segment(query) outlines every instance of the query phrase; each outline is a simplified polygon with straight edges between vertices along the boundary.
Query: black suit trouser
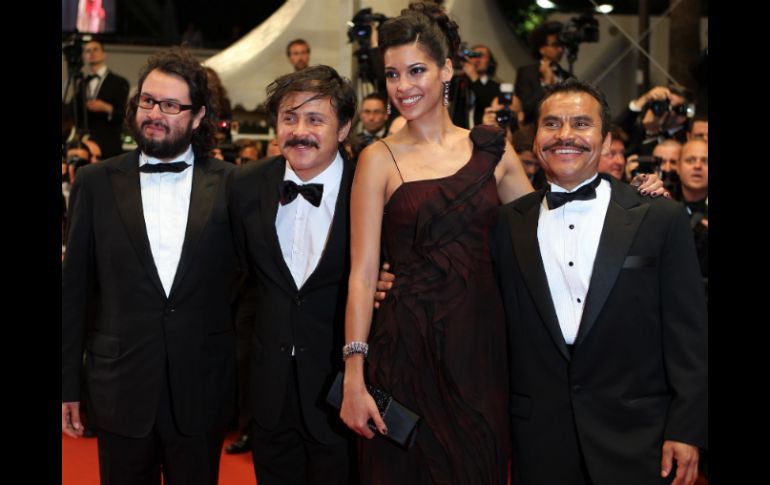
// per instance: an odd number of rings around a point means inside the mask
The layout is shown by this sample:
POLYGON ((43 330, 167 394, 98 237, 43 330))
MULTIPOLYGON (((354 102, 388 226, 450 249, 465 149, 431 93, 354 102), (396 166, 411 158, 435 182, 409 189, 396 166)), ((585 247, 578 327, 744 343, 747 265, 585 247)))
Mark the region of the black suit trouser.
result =
POLYGON ((101 485, 161 485, 160 477, 162 472, 165 485, 216 485, 218 480, 220 455, 225 433, 224 426, 209 430, 206 434, 191 436, 182 435, 178 430, 172 414, 167 379, 163 383, 155 424, 147 436, 140 438, 131 438, 97 429, 98 450, 101 485))
POLYGON ((341 439, 333 444, 322 444, 312 437, 305 423, 301 410, 295 364, 290 375, 280 421, 275 429, 267 430, 254 423, 252 427, 252 445, 254 468, 259 485, 343 485, 357 483, 355 477, 355 453, 351 440, 341 439))

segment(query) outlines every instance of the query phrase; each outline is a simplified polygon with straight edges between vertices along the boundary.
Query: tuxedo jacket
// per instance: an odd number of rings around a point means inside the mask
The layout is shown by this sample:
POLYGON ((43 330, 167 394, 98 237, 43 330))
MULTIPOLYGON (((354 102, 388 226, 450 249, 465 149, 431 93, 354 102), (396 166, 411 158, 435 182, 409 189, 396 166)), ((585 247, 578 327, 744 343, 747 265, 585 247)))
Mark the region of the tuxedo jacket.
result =
POLYGON ((665 199, 642 198, 630 187, 611 178, 611 201, 606 215, 577 337, 571 353, 567 348, 556 316, 538 243, 537 230, 542 191, 532 193, 502 207, 493 239, 493 253, 504 300, 509 336, 513 451, 512 464, 512 484, 543 484, 572 483, 579 473, 581 452, 594 485, 660 483, 660 463, 663 440, 674 440, 706 448, 707 442, 707 334, 704 295, 686 214, 682 206, 665 199))
POLYGON ((102 157, 106 159, 123 153, 122 146, 122 130, 125 114, 125 110, 129 92, 129 84, 126 79, 108 70, 106 75, 99 88, 96 98, 105 101, 113 106, 113 112, 109 119, 106 113, 90 111, 84 108, 83 101, 87 87, 84 79, 81 85, 81 89, 75 96, 74 105, 77 110, 77 120, 79 129, 84 129, 87 120, 88 131, 93 139, 98 143, 102 151, 102 157))
POLYGON ((295 360, 302 414, 312 437, 323 443, 339 442, 346 432, 336 411, 324 402, 338 369, 342 369, 341 349, 344 342, 344 319, 349 269, 349 201, 353 170, 350 162, 345 159, 340 189, 326 246, 316 268, 301 288, 297 287, 282 254, 275 224, 279 201, 279 188, 285 173, 285 158, 278 156, 243 166, 233 179, 231 208, 237 246, 242 266, 255 280, 259 297, 257 317, 252 338, 250 405, 253 417, 260 427, 270 430, 278 425, 283 410, 287 387, 295 360))
POLYGON ((89 400, 89 416, 97 427, 128 437, 143 437, 150 431, 155 420, 162 385, 168 384, 173 415, 181 434, 192 435, 202 433, 214 426, 223 426, 229 419, 234 406, 235 386, 234 342, 230 306, 236 259, 227 207, 227 182, 233 166, 215 159, 195 159, 189 213, 181 256, 169 296, 165 294, 155 266, 144 221, 138 166, 139 151, 135 151, 79 169, 71 194, 67 249, 62 268, 62 402, 80 401, 80 378, 84 346, 86 350, 85 376, 89 400))
MULTIPOLYGON (((514 93, 520 99, 525 116, 525 123, 537 122, 537 108, 545 93, 540 79, 539 62, 537 63, 520 67, 517 71, 514 93)), ((560 65, 556 64, 556 73, 564 79, 572 77, 569 72, 562 68, 560 65)))

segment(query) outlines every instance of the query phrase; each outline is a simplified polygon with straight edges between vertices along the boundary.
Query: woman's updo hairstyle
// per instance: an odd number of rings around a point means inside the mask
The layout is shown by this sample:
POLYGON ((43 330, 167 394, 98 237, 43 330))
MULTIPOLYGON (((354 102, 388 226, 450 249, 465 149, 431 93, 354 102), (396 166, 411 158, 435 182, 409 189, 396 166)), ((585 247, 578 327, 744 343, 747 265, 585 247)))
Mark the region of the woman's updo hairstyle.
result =
POLYGON ((410 4, 408 9, 402 10, 400 16, 386 21, 379 27, 378 36, 380 50, 383 54, 388 48, 396 47, 412 43, 416 41, 425 49, 430 57, 441 67, 447 58, 454 59, 459 50, 460 40, 457 23, 449 19, 441 7, 432 2, 416 2, 410 4))

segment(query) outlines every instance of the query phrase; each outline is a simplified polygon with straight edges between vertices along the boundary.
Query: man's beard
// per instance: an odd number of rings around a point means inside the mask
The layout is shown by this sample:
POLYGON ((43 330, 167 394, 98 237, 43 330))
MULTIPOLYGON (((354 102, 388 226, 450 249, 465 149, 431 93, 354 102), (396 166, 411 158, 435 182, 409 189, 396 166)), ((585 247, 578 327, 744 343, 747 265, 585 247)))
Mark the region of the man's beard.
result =
MULTIPOLYGON (((184 132, 175 138, 168 136, 163 140, 148 139, 144 136, 143 131, 135 121, 132 127, 133 135, 138 147, 142 152, 151 157, 161 159, 167 159, 175 156, 180 155, 186 151, 192 140, 193 131, 192 126, 192 119, 184 132)), ((169 127, 163 124, 167 134, 169 134, 169 127)), ((152 123, 150 120, 144 120, 143 125, 152 123)))

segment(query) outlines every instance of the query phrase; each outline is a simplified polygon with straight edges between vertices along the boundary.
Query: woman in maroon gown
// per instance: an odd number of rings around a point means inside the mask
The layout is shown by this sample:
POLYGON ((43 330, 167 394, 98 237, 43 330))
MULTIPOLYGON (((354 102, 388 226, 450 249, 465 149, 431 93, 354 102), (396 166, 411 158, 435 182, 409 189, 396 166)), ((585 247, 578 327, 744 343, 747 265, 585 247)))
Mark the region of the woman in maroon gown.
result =
MULTIPOLYGON (((405 128, 362 152, 355 175, 351 204, 351 270, 346 318, 346 342, 369 342, 368 369, 364 367, 364 354, 354 352, 347 358, 341 416, 345 423, 363 437, 361 451, 362 484, 505 484, 507 479, 508 432, 508 382, 505 327, 501 299, 493 274, 488 245, 488 231, 495 221, 499 201, 508 202, 532 190, 519 159, 499 128, 480 126, 470 132, 452 124, 446 105, 446 87, 453 73, 451 57, 460 44, 456 25, 435 5, 413 4, 402 15, 383 24, 378 35, 384 56, 388 96, 407 121, 405 128), (394 398, 421 416, 414 445, 405 450, 371 432, 366 423, 371 418, 381 434, 386 428, 365 385, 365 372, 368 382, 391 393, 394 398), (396 276, 396 283, 372 322, 372 305, 382 249, 396 276)), ((354 351, 361 351, 363 346, 352 345, 354 351)))

